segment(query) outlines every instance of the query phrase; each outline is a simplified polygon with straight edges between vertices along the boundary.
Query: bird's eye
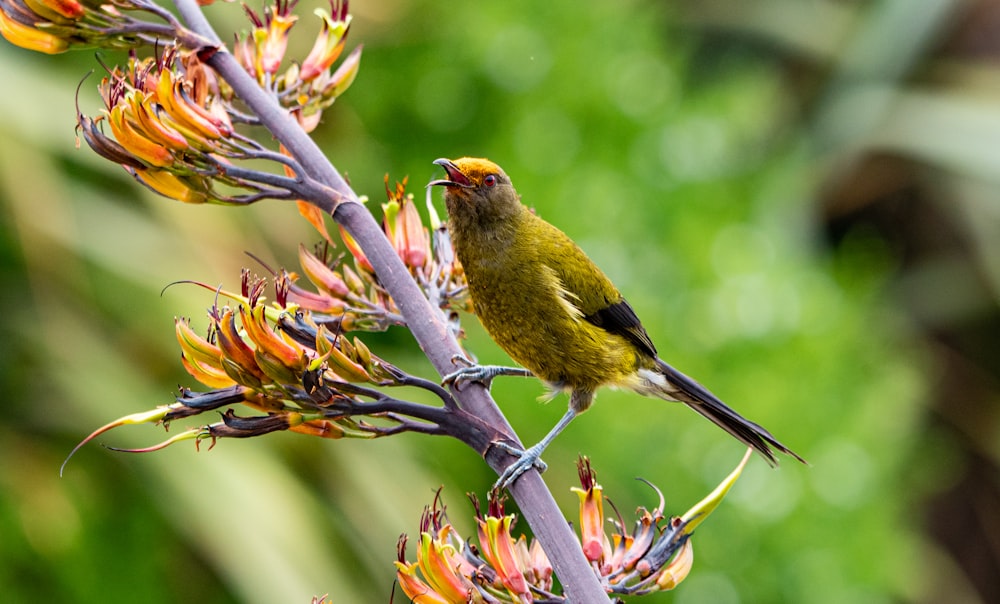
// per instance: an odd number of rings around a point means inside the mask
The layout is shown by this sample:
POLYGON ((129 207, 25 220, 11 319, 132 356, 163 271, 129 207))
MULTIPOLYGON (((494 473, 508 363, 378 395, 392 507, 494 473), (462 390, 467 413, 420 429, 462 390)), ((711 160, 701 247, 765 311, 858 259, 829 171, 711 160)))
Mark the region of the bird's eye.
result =
POLYGON ((490 187, 494 187, 497 182, 497 178, 494 174, 490 174, 485 177, 483 182, 485 186, 490 187))

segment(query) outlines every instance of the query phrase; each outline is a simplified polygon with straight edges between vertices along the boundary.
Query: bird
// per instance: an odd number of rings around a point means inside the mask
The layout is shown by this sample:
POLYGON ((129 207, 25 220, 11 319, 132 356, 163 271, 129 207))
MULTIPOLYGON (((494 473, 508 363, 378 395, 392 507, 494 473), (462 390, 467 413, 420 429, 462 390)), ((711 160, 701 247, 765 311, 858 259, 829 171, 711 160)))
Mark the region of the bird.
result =
POLYGON ((487 333, 521 368, 476 365, 472 363, 444 377, 446 384, 477 380, 488 385, 498 375, 533 375, 545 383, 554 395, 567 391, 569 398, 567 412, 537 444, 522 450, 503 442, 494 443, 519 458, 507 467, 494 486, 499 489, 507 487, 529 468, 546 469, 540 454, 578 415, 590 407, 599 388, 607 387, 630 390, 649 397, 682 402, 760 454, 772 467, 778 464, 775 450, 807 463, 761 426, 740 415, 699 383, 663 361, 632 306, 599 267, 567 235, 525 206, 507 174, 495 163, 487 159, 466 157, 453 160, 441 158, 432 162, 444 169, 447 177, 429 182, 428 186, 443 186, 449 230, 457 259, 463 268, 474 311, 487 333))

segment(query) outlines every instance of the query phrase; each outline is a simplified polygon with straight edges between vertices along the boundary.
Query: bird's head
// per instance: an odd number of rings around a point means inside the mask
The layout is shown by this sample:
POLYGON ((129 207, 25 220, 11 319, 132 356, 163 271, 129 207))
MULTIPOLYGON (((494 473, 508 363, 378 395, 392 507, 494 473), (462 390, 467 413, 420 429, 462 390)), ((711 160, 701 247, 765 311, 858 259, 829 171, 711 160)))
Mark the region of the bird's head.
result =
POLYGON ((518 199, 512 187, 510 179, 498 165, 486 159, 478 158, 464 158, 453 160, 441 158, 432 163, 442 166, 447 174, 447 178, 432 181, 428 186, 445 186, 445 198, 450 210, 453 203, 462 202, 478 206, 481 211, 491 206, 505 205, 501 202, 510 201, 517 203, 518 199))

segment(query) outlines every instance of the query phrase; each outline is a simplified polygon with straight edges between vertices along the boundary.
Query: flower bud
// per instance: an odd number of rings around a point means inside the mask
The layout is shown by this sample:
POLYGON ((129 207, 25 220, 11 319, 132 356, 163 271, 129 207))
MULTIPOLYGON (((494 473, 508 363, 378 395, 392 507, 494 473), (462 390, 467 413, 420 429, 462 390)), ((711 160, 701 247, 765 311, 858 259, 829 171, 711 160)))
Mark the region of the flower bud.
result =
POLYGON ((347 12, 348 5, 346 1, 339 7, 331 0, 332 15, 319 7, 313 12, 322 19, 322 25, 312 50, 303 62, 299 77, 304 81, 310 81, 328 70, 340 55, 344 47, 351 19, 347 12))
POLYGON ((222 352, 220 348, 195 333, 187 322, 181 319, 175 319, 175 332, 182 351, 182 364, 189 374, 201 383, 211 388, 223 388, 234 385, 234 381, 223 369, 221 360, 222 352))
POLYGON ((578 466, 584 489, 576 488, 570 489, 578 494, 580 503, 579 509, 580 521, 581 543, 584 554, 588 561, 599 564, 604 560, 607 539, 604 532, 603 491, 602 487, 596 483, 596 475, 590 468, 589 461, 581 459, 578 466))
POLYGON ((300 244, 299 249, 299 261, 305 275, 315 286, 326 293, 339 298, 344 298, 351 292, 342 277, 300 244))
POLYGON ((234 380, 239 383, 252 388, 259 388, 264 384, 271 381, 258 364, 253 350, 243 339, 236 326, 234 312, 230 309, 226 309, 218 320, 216 325, 217 337, 222 355, 222 366, 226 373, 234 380))

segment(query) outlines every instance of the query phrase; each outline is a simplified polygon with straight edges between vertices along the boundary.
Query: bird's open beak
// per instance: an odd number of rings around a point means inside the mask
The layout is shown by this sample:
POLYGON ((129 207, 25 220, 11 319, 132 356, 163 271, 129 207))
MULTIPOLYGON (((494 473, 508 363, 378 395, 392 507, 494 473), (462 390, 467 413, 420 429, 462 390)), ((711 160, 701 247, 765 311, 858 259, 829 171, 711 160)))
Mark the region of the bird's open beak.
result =
POLYGON ((450 187, 472 188, 474 186, 468 179, 451 160, 444 158, 434 160, 434 164, 442 166, 445 170, 448 178, 431 181, 428 186, 440 185, 450 187))

